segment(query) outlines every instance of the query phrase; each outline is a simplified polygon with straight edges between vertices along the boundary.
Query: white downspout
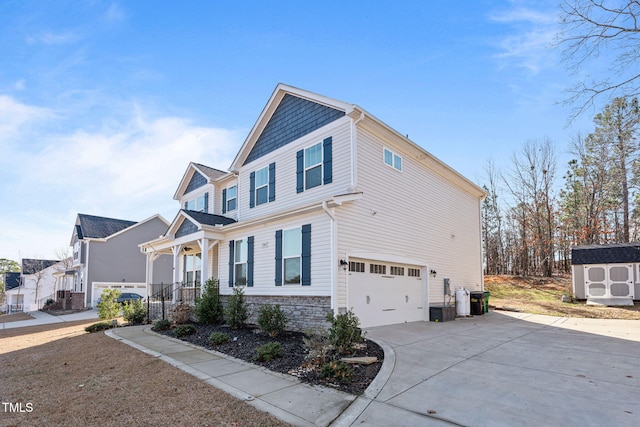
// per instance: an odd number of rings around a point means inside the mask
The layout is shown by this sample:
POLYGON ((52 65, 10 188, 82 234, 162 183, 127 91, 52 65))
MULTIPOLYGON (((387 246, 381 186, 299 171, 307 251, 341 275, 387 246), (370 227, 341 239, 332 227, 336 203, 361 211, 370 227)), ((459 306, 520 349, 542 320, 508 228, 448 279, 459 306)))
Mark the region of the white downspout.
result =
POLYGON ((331 291, 331 307, 335 315, 338 314, 337 297, 337 285, 336 268, 337 264, 336 247, 336 232, 337 222, 335 217, 333 208, 328 208, 327 201, 322 201, 322 207, 325 212, 329 216, 331 221, 330 236, 330 252, 331 256, 330 263, 331 267, 330 269, 331 291))
POLYGON ((350 146, 351 152, 351 190, 354 191, 356 190, 358 182, 357 177, 357 129, 356 125, 362 120, 363 120, 365 116, 364 112, 362 112, 359 118, 355 120, 352 119, 351 124, 350 146))

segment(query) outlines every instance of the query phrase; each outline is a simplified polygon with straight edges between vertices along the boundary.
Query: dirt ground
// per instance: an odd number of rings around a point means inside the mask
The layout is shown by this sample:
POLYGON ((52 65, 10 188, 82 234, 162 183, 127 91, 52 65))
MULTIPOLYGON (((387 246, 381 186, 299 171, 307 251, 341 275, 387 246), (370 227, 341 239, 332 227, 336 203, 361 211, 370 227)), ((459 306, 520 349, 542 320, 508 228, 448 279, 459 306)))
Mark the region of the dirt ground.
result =
POLYGON ((0 315, 0 323, 6 323, 18 321, 27 320, 33 319, 33 317, 26 313, 22 312, 18 313, 16 313, 10 314, 0 315))
POLYGON ((95 322, 80 321, 22 328, 0 330, 0 401, 21 404, 22 412, 13 412, 0 405, 0 426, 171 426, 178 425, 201 426, 277 426, 286 425, 273 417, 157 359, 99 333, 87 334, 83 327, 95 322))
POLYGON ((497 309, 558 316, 591 318, 640 320, 640 303, 636 302, 634 307, 612 307, 586 306, 585 301, 561 302, 562 295, 572 296, 572 289, 571 276, 560 276, 548 278, 540 277, 524 277, 503 275, 495 276, 486 275, 485 279, 485 290, 490 291, 489 305, 497 309))

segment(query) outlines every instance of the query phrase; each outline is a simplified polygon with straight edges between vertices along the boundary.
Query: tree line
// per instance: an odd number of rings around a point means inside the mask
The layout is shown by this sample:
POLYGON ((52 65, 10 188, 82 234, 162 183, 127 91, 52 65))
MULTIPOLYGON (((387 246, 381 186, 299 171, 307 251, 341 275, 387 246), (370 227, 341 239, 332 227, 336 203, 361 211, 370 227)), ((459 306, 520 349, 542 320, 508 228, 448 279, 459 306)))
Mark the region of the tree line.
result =
POLYGON ((509 170, 499 171, 492 162, 487 163, 484 189, 488 194, 482 204, 485 274, 545 275, 570 271, 570 250, 572 246, 592 244, 622 243, 640 240, 640 194, 636 190, 640 185, 640 108, 637 98, 616 98, 594 117, 594 130, 586 136, 579 134, 571 140, 570 151, 572 156, 560 181, 557 177, 558 170, 553 143, 549 139, 528 141, 513 155, 509 170))

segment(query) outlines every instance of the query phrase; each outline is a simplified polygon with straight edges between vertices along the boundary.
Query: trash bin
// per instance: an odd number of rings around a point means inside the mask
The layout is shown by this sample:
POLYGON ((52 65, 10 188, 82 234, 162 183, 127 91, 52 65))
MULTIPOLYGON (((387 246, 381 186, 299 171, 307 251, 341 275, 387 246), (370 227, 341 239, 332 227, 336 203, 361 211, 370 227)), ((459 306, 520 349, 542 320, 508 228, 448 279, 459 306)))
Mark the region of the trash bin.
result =
POLYGON ((483 304, 484 296, 484 292, 470 292, 470 309, 471 315, 480 315, 484 314, 484 302, 483 304))
POLYGON ((484 313, 488 313, 489 311, 489 302, 490 292, 488 291, 484 291, 484 313))

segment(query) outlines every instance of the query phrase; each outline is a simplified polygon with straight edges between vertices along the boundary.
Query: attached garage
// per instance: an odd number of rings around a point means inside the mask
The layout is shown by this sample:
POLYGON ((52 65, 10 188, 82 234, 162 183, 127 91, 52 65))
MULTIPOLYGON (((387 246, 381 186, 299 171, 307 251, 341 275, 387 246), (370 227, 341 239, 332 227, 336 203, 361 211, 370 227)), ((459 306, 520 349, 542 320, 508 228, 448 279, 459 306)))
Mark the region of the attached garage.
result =
POLYGON ((358 317, 362 327, 366 327, 426 320, 425 316, 427 304, 426 281, 424 266, 391 262, 386 262, 369 259, 350 258, 348 268, 348 305, 358 317))
POLYGON ((123 293, 134 293, 138 294, 144 298, 148 297, 147 296, 147 285, 144 283, 132 283, 124 282, 120 283, 116 282, 115 283, 103 282, 94 282, 92 295, 93 297, 93 307, 96 307, 99 300, 101 296, 103 291, 107 289, 116 289, 123 293))
POLYGON ((627 244, 597 245, 579 246, 572 248, 573 280, 573 288, 574 296, 578 299, 586 299, 588 304, 601 305, 633 305, 633 300, 640 298, 640 243, 629 243, 627 244))

